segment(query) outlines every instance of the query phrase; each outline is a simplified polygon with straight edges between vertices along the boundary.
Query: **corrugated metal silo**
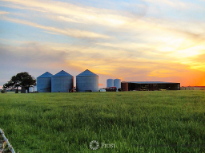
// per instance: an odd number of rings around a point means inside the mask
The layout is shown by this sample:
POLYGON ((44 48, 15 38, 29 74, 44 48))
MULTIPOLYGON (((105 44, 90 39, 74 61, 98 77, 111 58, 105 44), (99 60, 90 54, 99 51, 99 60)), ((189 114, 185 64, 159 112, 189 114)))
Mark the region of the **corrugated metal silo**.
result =
POLYGON ((114 81, 114 85, 117 89, 117 91, 120 87, 121 89, 121 80, 119 79, 115 79, 114 81))
POLYGON ((112 79, 107 79, 107 87, 114 87, 114 80, 112 79))
POLYGON ((51 92, 69 92, 69 90, 73 89, 73 83, 74 79, 73 76, 66 72, 62 70, 61 72, 60 70, 60 72, 56 74, 51 77, 51 92))
POLYGON ((86 70, 78 75, 76 77, 76 91, 81 92, 90 91, 95 92, 99 90, 98 83, 99 85, 99 79, 98 75, 95 74, 87 69, 88 70, 86 70))
POLYGON ((37 86, 33 86, 33 92, 36 92, 37 90, 37 86))
POLYGON ((29 87, 29 92, 33 92, 33 87, 29 87))
POLYGON ((37 91, 40 92, 51 92, 51 76, 53 76, 51 73, 47 72, 41 75, 42 76, 37 77, 37 91))

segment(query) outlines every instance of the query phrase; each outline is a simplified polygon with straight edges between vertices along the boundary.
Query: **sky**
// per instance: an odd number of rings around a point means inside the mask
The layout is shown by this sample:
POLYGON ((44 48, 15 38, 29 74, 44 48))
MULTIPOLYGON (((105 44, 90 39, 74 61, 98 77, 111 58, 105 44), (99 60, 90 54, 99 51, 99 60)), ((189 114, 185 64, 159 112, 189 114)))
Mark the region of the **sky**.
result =
POLYGON ((110 78, 114 79, 118 78, 124 81, 158 81, 179 82, 183 86, 205 86, 205 0, 105 0, 101 1, 93 0, 22 0, 0 0, 0 88, 14 75, 20 72, 27 72, 36 78, 47 71, 54 74, 64 70, 75 77, 77 75, 87 69, 99 75, 99 81, 100 87, 106 87, 106 80, 110 78))

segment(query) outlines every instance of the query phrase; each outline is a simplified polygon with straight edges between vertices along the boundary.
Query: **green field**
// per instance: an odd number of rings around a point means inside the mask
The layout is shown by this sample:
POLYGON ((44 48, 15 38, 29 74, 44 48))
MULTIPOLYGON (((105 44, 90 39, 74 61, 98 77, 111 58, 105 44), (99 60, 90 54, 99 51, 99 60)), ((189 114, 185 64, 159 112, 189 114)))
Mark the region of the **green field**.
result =
POLYGON ((116 152, 125 153, 144 153, 142 152, 151 153, 171 153, 175 152, 182 153, 200 153, 205 152, 205 91, 141 91, 137 92, 121 92, 99 93, 46 93, 14 94, 8 93, 4 94, 0 94, 0 126, 4 131, 6 136, 14 148, 16 152, 23 153, 82 153, 99 152, 112 153, 116 152), (92 140, 98 141, 100 146, 98 150, 91 150, 89 145, 92 140))

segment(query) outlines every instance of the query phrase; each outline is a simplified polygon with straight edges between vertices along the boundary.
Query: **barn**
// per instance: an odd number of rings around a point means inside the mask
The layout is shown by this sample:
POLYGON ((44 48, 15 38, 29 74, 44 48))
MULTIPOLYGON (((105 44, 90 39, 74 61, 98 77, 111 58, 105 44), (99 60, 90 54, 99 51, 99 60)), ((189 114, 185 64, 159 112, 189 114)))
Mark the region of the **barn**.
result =
POLYGON ((145 81, 141 82, 135 81, 130 81, 128 82, 125 81, 121 82, 121 90, 124 91, 151 91, 164 89, 169 90, 180 90, 180 83, 168 82, 151 81, 145 81))

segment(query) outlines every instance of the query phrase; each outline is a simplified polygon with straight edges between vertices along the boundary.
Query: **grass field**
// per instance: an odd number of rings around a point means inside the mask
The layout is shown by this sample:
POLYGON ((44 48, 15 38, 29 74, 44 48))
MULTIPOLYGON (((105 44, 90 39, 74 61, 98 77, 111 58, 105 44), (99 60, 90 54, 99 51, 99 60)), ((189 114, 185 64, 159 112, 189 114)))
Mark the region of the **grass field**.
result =
POLYGON ((0 94, 0 126, 4 131, 6 136, 14 148, 16 152, 23 153, 86 153, 94 152, 103 153, 113 153, 117 152, 126 153, 144 153, 171 153, 175 152, 182 153, 201 153, 205 152, 205 91, 148 91, 144 92, 90 93, 50 93, 12 94, 8 93, 4 94, 0 94), (91 150, 89 145, 93 139, 99 142, 99 150, 91 150))

